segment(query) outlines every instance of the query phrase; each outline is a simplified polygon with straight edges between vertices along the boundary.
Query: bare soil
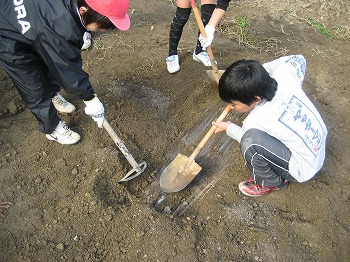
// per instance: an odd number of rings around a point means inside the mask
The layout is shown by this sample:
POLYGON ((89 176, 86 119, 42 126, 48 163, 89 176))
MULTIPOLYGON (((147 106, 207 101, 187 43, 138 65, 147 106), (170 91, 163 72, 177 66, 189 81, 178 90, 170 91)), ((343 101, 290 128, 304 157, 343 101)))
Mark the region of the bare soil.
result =
MULTIPOLYGON (((205 72, 206 68, 191 59, 198 29, 193 15, 186 26, 180 45, 181 71, 174 75, 168 73, 165 66, 168 46, 168 30, 175 11, 172 1, 147 1, 135 0, 130 3, 132 26, 128 32, 115 31, 102 34, 95 34, 93 47, 83 53, 85 71, 89 72, 94 88, 105 106, 107 119, 138 162, 146 161, 149 167, 138 177, 126 183, 117 183, 131 168, 106 131, 97 128, 94 122, 84 114, 82 101, 62 91, 63 95, 77 106, 76 113, 60 116, 83 138, 78 145, 65 146, 49 141, 38 130, 36 121, 24 104, 9 78, 0 69, 0 202, 8 201, 13 203, 0 222, 0 261, 247 261, 349 261, 350 237, 349 118, 350 47, 349 42, 349 2, 341 0, 281 1, 232 1, 216 37, 213 49, 219 69, 224 69, 238 59, 248 58, 265 62, 287 54, 302 54, 307 58, 308 66, 304 88, 323 116, 329 130, 326 162, 323 168, 313 180, 302 184, 292 183, 288 189, 259 198, 247 198, 238 191, 237 184, 250 176, 239 153, 239 145, 224 135, 215 135, 196 160, 204 169, 189 186, 177 193, 163 194, 159 188, 159 174, 179 152, 188 157, 209 128, 211 122, 225 107, 205 72), (249 45, 233 34, 234 21, 243 15, 252 22, 246 32, 252 40, 249 45), (310 24, 310 17, 333 31, 336 37, 329 37, 310 24), (340 31, 333 26, 340 26, 346 31, 340 31)), ((228 118, 238 123, 245 117, 231 112, 228 118)))

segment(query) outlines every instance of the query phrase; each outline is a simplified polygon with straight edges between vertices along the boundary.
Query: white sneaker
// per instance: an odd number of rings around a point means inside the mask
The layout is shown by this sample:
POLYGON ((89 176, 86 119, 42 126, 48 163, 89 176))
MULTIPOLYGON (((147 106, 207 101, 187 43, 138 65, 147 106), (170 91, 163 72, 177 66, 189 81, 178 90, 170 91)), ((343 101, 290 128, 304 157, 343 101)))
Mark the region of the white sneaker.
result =
POLYGON ((195 52, 193 52, 193 60, 199 62, 208 67, 212 66, 211 65, 211 62, 209 56, 207 52, 204 51, 198 54, 195 54, 195 52))
POLYGON ((168 72, 172 74, 178 72, 180 69, 179 60, 178 55, 173 55, 166 58, 166 63, 168 72))
POLYGON ((90 47, 92 42, 91 39, 91 34, 89 32, 85 32, 83 36, 83 40, 84 42, 82 47, 81 48, 82 52, 84 50, 86 50, 90 47))
POLYGON ((80 135, 77 133, 69 129, 69 127, 62 121, 60 121, 55 130, 50 134, 46 134, 46 136, 49 140, 53 140, 59 142, 57 143, 68 145, 77 143, 80 139, 80 135))
POLYGON ((52 99, 53 104, 57 110, 58 111, 62 113, 71 113, 75 111, 76 109, 76 107, 72 104, 64 99, 59 93, 56 93, 56 94, 52 99))

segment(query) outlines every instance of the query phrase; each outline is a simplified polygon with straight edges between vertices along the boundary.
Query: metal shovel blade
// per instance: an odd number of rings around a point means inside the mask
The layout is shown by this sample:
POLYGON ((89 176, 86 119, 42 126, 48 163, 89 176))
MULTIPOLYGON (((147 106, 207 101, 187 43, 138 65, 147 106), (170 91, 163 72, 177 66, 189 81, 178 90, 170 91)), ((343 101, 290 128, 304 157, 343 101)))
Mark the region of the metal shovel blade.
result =
POLYGON ((200 172, 202 168, 192 159, 185 156, 179 153, 167 167, 163 171, 160 177, 160 187, 163 192, 169 193, 173 192, 177 192, 181 190, 187 186, 196 176, 200 172))
POLYGON ((226 70, 206 70, 206 72, 214 86, 217 87, 218 87, 218 84, 220 79, 222 75, 225 71, 226 70))

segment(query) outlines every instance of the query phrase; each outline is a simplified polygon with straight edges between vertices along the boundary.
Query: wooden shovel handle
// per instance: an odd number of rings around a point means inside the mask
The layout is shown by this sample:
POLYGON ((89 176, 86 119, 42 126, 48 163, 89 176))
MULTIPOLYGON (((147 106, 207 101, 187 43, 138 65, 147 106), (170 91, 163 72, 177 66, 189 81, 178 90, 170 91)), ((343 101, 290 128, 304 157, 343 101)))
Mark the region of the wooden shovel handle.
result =
MULTIPOLYGON (((191 4, 196 20, 199 27, 200 32, 203 37, 207 37, 201 17, 197 7, 196 2, 195 0, 190 0, 191 4)), ((213 70, 218 71, 218 70, 214 56, 213 52, 210 46, 208 47, 207 48, 207 52, 209 56, 213 70)))
MULTIPOLYGON (((190 156, 189 158, 194 160, 195 158, 206 144, 210 138, 214 133, 217 128, 217 127, 212 125, 210 129, 204 137, 200 142, 193 152, 190 156)), ((225 109, 217 119, 215 122, 221 122, 227 115, 231 110, 231 106, 228 104, 225 109)))

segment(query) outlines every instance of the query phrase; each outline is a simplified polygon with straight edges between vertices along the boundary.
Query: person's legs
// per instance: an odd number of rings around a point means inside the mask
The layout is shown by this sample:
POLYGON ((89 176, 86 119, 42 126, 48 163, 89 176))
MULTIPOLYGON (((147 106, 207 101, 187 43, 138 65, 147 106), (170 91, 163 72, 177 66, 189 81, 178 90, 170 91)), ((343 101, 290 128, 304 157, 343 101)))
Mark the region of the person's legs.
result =
MULTIPOLYGON (((216 0, 202 0, 201 3, 201 19, 204 27, 207 25, 216 6, 216 0)), ((201 63, 206 66, 210 67, 211 66, 211 62, 209 56, 207 52, 203 50, 198 38, 197 37, 197 43, 196 48, 193 53, 193 60, 194 60, 201 63)), ((199 38, 200 32, 200 31, 198 31, 198 36, 199 38)))
POLYGON ((266 133, 257 129, 250 129, 243 135, 241 142, 241 150, 248 168, 252 173, 254 179, 250 181, 255 183, 262 187, 273 188, 277 189, 286 187, 286 181, 296 181, 290 174, 288 170, 289 161, 291 156, 290 150, 280 141, 266 133))
POLYGON ((57 111, 52 102, 52 92, 57 91, 57 86, 50 88, 46 78, 45 71, 46 67, 41 60, 29 46, 19 42, 0 36, 0 65, 2 65, 9 76, 28 107, 39 123, 39 130, 47 135, 55 133, 55 136, 49 138, 63 144, 72 144, 77 142, 80 140, 80 136, 76 133, 70 130, 60 119, 57 114, 57 111))
MULTIPOLYGON (((209 0, 211 1, 202 1, 201 10, 201 19, 204 27, 207 25, 216 6, 216 1, 209 0)), ((197 46, 196 44, 195 54, 198 54, 204 51, 197 37, 197 46)), ((198 38, 200 34, 200 31, 198 31, 198 38)))
POLYGON ((169 38, 169 51, 168 56, 166 60, 167 69, 169 73, 175 73, 179 71, 180 67, 178 53, 178 45, 182 35, 183 29, 189 18, 191 11, 190 5, 188 0, 178 0, 176 12, 170 27, 169 38))
POLYGON ((176 55, 177 55, 177 48, 183 32, 183 29, 188 20, 190 16, 191 12, 190 2, 187 0, 178 0, 177 5, 176 12, 171 24, 170 28, 169 37, 169 56, 176 55))
POLYGON ((61 90, 61 86, 59 82, 52 72, 46 67, 43 67, 43 75, 44 73, 45 80, 47 84, 47 88, 48 88, 50 92, 52 97, 53 97, 61 90))
POLYGON ((44 73, 47 84, 47 88, 48 88, 51 94, 53 104, 59 113, 70 113, 75 112, 76 108, 73 104, 69 102, 63 98, 59 92, 61 88, 60 84, 56 78, 51 72, 48 68, 44 69, 44 73))
POLYGON ((60 120, 57 114, 57 110, 53 105, 51 99, 52 99, 51 94, 48 90, 42 87, 42 83, 38 82, 37 84, 25 82, 33 77, 41 78, 40 73, 34 70, 30 72, 29 70, 15 69, 11 68, 5 65, 5 70, 9 76, 12 80, 18 91, 22 97, 27 106, 30 110, 37 120, 39 124, 39 130, 46 134, 52 133, 54 131, 60 120))
POLYGON ((30 80, 32 76, 37 76, 39 80, 42 75, 40 71, 18 70, 20 69, 13 70, 13 68, 9 67, 0 60, 0 64, 4 65, 5 69, 24 100, 27 106, 31 111, 39 123, 39 130, 44 133, 49 140, 54 140, 61 144, 76 144, 80 139, 80 135, 69 129, 63 121, 61 121, 57 114, 57 110, 53 104, 51 92, 47 89, 41 87, 47 83, 45 81, 36 85, 33 83, 30 84, 24 81, 30 80))
POLYGON ((11 79, 27 106, 38 121, 40 131, 47 134, 52 132, 58 124, 60 120, 57 114, 57 111, 53 105, 51 100, 52 98, 50 90, 46 88, 47 84, 43 70, 44 65, 42 63, 39 57, 25 47, 21 46, 21 44, 9 39, 0 38, 0 50, 6 50, 6 52, 2 52, 0 58, 0 62, 11 79), (14 48, 11 50, 1 45, 5 45, 10 42, 14 48))

